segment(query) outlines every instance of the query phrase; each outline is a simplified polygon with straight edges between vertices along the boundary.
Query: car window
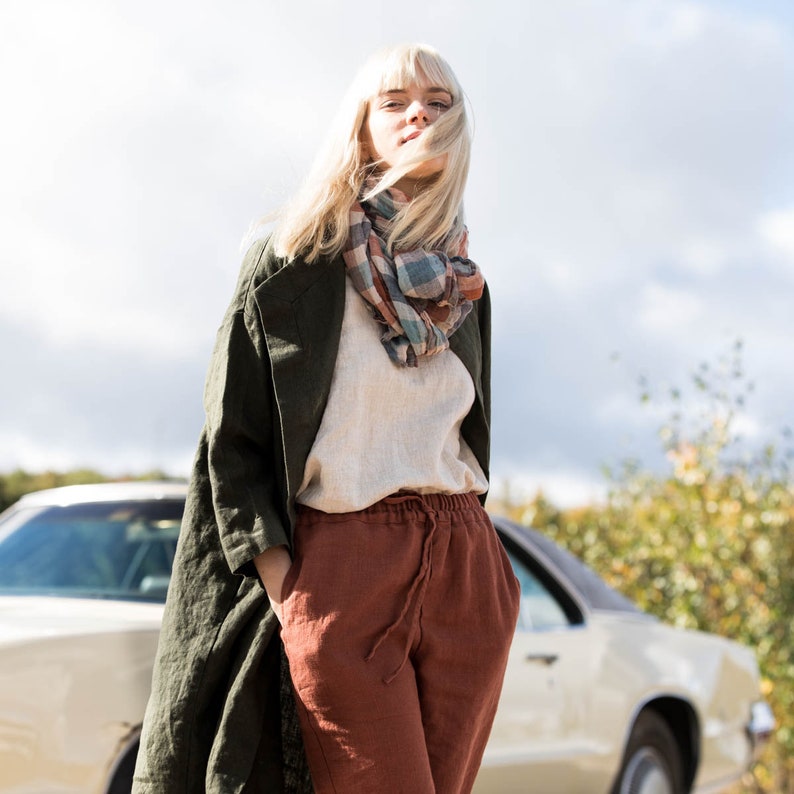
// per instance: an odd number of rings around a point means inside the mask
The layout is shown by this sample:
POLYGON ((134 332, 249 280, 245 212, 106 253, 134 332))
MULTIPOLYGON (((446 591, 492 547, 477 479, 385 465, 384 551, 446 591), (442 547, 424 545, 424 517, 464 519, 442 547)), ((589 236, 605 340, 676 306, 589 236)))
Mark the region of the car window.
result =
POLYGON ((26 510, 0 523, 0 593, 72 595, 76 596, 129 598, 164 601, 174 557, 183 508, 182 500, 154 500, 146 502, 94 503, 26 510))
POLYGON ((565 611, 556 599, 524 562, 508 546, 506 550, 516 576, 521 586, 521 595, 519 617, 517 626, 518 630, 528 631, 564 627, 571 624, 565 611))
MULTIPOLYGON (((574 583, 581 598, 593 609, 624 612, 635 614, 642 614, 636 605, 623 595, 609 586, 579 559, 536 530, 526 527, 520 527, 521 533, 526 534, 534 547, 541 553, 570 581, 574 583)), ((509 523, 502 519, 498 519, 500 524, 509 523)))

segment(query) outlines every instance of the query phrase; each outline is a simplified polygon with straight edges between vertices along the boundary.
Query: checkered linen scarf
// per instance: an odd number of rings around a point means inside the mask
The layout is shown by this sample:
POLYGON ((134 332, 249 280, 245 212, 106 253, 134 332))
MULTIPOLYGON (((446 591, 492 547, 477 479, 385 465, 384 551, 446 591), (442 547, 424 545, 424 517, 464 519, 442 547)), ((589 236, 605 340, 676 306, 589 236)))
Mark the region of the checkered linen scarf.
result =
POLYGON ((384 328, 381 340, 391 358, 397 365, 415 367, 419 357, 437 354, 449 347, 448 337, 460 326, 472 308, 472 301, 482 296, 484 280, 476 264, 467 258, 467 235, 463 236, 456 256, 449 257, 444 252, 419 249, 388 254, 385 241, 392 218, 410 199, 395 187, 378 194, 370 200, 354 204, 350 212, 350 233, 343 257, 352 283, 369 305, 374 317, 384 328))

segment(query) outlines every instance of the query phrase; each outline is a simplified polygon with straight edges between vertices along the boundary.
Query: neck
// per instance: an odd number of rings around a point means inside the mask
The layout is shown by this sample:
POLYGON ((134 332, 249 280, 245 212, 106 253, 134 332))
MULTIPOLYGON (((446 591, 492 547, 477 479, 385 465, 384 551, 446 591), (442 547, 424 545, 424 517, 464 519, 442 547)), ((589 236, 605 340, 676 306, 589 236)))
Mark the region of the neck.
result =
POLYGON ((425 180, 405 176, 396 182, 394 186, 406 194, 409 198, 413 199, 417 193, 421 190, 425 180))
MULTIPOLYGON (((405 194, 410 199, 414 198, 434 181, 436 175, 421 177, 414 177, 407 175, 402 177, 392 186, 405 194)), ((375 179, 380 179, 383 172, 377 171, 372 174, 375 179)))

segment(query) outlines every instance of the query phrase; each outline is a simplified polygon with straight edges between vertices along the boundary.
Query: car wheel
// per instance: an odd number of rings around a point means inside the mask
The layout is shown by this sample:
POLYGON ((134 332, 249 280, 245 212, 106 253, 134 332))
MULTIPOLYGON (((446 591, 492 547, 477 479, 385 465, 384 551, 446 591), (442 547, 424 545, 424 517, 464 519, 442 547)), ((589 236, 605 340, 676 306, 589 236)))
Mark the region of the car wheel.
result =
POLYGON ((134 743, 117 763, 114 768, 110 782, 105 790, 106 794, 130 794, 132 787, 132 782, 136 759, 139 746, 139 741, 134 743))
POLYGON ((620 772, 612 794, 685 794, 683 782, 683 769, 680 751, 670 728, 664 719, 652 711, 645 711, 640 714, 631 733, 620 772))

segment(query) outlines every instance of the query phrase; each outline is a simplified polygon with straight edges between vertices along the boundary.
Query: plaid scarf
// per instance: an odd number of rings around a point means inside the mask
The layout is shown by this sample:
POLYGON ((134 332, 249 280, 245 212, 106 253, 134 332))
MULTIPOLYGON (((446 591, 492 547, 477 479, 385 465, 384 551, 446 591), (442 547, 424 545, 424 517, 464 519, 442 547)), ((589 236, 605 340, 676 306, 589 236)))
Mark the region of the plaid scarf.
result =
POLYGON ((391 359, 400 366, 416 367, 418 357, 435 355, 449 347, 448 337, 458 329, 472 308, 472 301, 482 296, 484 280, 476 264, 467 258, 467 234, 462 237, 457 255, 450 257, 442 252, 419 249, 388 254, 384 241, 392 218, 410 199, 396 188, 390 188, 366 202, 355 203, 350 211, 350 234, 343 255, 349 275, 355 287, 369 305, 374 317, 384 328, 381 339, 391 359))

